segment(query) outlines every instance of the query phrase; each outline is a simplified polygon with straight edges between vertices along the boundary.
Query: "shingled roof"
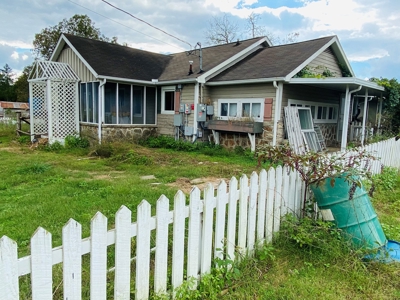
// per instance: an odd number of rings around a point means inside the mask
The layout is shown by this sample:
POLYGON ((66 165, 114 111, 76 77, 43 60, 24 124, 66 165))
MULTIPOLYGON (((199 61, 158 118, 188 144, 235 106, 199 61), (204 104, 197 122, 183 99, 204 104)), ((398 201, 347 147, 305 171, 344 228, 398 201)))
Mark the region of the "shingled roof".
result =
MULTIPOLYGON (((148 81, 155 79, 162 81, 193 79, 201 75, 199 63, 199 50, 193 51, 190 56, 187 51, 168 55, 155 53, 110 43, 80 37, 69 34, 63 34, 67 39, 98 75, 148 81), (189 69, 189 61, 193 61, 193 74, 188 75, 189 69)), ((227 60, 236 54, 262 39, 263 38, 255 38, 247 40, 221 45, 202 48, 203 64, 202 70, 206 72, 227 60)))
MULTIPOLYGON (((199 58, 199 50, 193 51, 191 55, 185 52, 168 55, 155 53, 110 43, 83 38, 68 34, 63 34, 67 39, 98 75, 103 76, 148 81, 155 79, 161 81, 176 81, 196 78, 258 42, 262 43, 260 37, 227 44, 202 48, 203 73, 200 73, 199 58), (193 74, 188 75, 189 67, 189 61, 193 61, 193 74)), ((262 44, 258 49, 229 68, 208 81, 213 82, 268 78, 285 77, 307 60, 330 41, 333 37, 332 36, 296 43, 269 47, 267 43, 262 44)))
POLYGON ((331 40, 333 36, 327 37, 302 42, 259 49, 239 62, 210 80, 211 82, 228 81, 265 78, 285 77, 302 64, 331 40))
MULTIPOLYGON (((171 59, 161 76, 159 77, 159 81, 176 80, 194 78, 201 76, 199 62, 199 49, 188 56, 187 52, 183 52, 170 55, 171 59), (189 67, 189 61, 193 61, 192 67, 193 71, 193 75, 188 75, 189 67)), ((263 38, 253 38, 247 40, 208 47, 202 48, 202 70, 206 72, 217 66, 243 50, 249 47, 258 41, 259 41, 263 38)))
POLYGON ((98 75, 130 79, 150 81, 159 77, 165 69, 168 63, 172 59, 170 56, 132 48, 115 44, 79 37, 68 34, 64 34, 67 39, 98 75))

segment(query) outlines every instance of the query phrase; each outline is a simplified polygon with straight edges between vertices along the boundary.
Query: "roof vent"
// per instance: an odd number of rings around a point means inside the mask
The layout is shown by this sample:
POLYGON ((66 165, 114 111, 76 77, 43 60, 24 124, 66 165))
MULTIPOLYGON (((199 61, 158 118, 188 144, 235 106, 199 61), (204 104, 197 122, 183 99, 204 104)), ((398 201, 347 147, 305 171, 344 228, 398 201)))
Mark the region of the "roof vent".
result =
POLYGON ((235 45, 235 46, 239 46, 241 44, 238 38, 237 41, 235 45))
POLYGON ((189 61, 190 67, 189 65, 189 69, 188 76, 193 74, 192 66, 193 62, 194 61, 189 61))

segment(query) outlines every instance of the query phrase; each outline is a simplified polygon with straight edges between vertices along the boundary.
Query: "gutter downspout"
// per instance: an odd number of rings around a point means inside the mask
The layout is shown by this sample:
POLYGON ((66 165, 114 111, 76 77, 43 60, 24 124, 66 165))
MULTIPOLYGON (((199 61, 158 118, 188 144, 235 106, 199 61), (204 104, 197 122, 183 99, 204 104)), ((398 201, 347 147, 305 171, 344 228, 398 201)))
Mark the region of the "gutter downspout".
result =
MULTIPOLYGON (((365 136, 365 128, 367 116, 367 112, 368 100, 368 89, 366 89, 365 94, 364 101, 363 118, 362 126, 361 141, 361 146, 364 146, 365 136)), ((372 97, 371 98, 372 100, 372 97)))
POLYGON ((348 126, 349 116, 350 112, 349 112, 351 96, 352 94, 361 90, 362 86, 360 85, 357 89, 350 91, 349 92, 349 87, 347 84, 346 89, 346 94, 345 101, 344 114, 342 132, 341 147, 341 151, 345 151, 347 146, 347 136, 348 126))
POLYGON ((198 81, 195 85, 194 94, 194 112, 193 125, 193 143, 197 140, 198 132, 197 112, 197 105, 199 102, 199 87, 200 83, 198 81))
POLYGON ((101 144, 102 138, 102 128, 103 116, 104 98, 103 87, 106 83, 106 79, 103 79, 103 81, 99 86, 99 92, 98 90, 99 95, 101 95, 99 100, 100 100, 98 104, 98 136, 99 144, 101 144))
POLYGON ((274 86, 276 90, 276 94, 275 99, 276 97, 275 104, 274 122, 273 129, 273 137, 272 146, 276 146, 277 134, 278 122, 280 119, 280 115, 282 99, 282 93, 281 93, 283 85, 281 81, 278 86, 277 81, 273 81, 273 86, 274 86))

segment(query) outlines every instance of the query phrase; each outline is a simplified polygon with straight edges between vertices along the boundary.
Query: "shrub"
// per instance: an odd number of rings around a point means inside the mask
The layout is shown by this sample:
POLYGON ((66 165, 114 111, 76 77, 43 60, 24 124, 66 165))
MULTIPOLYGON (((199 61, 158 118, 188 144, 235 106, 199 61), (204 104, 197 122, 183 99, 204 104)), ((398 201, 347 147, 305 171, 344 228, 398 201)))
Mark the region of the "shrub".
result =
POLYGON ((69 149, 74 148, 88 148, 90 145, 89 140, 86 138, 85 138, 78 136, 72 135, 68 135, 65 139, 65 147, 69 149))

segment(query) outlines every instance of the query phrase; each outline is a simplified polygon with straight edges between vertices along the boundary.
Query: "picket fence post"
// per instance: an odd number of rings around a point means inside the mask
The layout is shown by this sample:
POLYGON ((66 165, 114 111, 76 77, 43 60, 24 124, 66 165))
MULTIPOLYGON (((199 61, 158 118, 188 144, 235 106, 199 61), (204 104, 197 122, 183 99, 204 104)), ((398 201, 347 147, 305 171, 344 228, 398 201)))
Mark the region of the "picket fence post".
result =
POLYGON ((0 239, 0 294, 4 300, 19 300, 19 292, 18 269, 18 261, 17 246, 16 242, 5 236, 0 239))

